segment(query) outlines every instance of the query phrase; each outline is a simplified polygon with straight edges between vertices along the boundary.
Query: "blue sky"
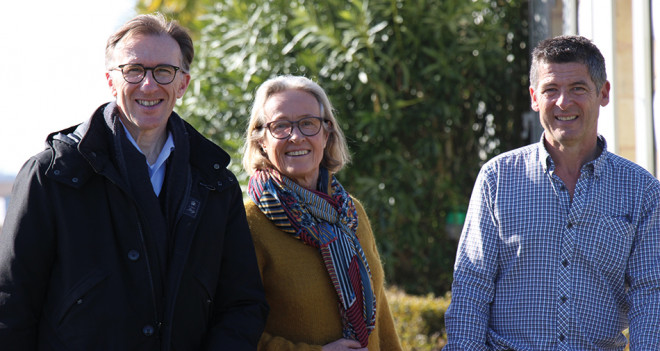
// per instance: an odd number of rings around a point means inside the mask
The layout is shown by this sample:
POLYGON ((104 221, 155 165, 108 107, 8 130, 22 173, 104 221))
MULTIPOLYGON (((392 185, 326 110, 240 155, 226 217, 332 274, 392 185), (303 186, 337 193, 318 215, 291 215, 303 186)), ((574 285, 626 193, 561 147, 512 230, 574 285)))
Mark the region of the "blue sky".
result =
POLYGON ((15 175, 27 158, 43 149, 44 140, 50 132, 62 129, 86 120, 97 106, 112 99, 105 80, 104 61, 105 41, 122 23, 134 16, 134 0, 39 0, 35 1, 5 1, 0 7, 0 107, 0 176, 15 175))

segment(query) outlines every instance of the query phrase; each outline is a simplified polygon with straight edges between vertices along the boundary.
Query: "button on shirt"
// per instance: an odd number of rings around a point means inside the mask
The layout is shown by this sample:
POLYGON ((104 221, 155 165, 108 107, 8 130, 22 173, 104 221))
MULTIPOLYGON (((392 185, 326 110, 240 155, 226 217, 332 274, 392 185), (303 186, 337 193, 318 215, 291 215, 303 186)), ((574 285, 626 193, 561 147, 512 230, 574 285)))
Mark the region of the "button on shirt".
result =
POLYGON ((639 166, 607 151, 604 138, 599 135, 600 157, 582 167, 572 200, 562 180, 555 174, 555 166, 542 141, 501 155, 488 162, 482 169, 475 184, 457 254, 452 291, 452 301, 445 317, 449 341, 444 350, 623 350, 627 341, 621 332, 630 325, 631 350, 660 350, 660 182, 639 166))

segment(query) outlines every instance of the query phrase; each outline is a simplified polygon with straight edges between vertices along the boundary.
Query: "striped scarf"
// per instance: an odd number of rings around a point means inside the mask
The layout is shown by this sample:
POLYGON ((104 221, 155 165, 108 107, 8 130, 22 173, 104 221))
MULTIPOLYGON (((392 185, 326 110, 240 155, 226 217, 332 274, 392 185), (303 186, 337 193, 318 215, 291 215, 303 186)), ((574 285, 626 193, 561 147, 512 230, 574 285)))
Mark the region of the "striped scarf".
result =
POLYGON ((356 234, 358 224, 357 213, 351 198, 334 176, 328 193, 307 190, 273 169, 256 171, 249 180, 248 193, 251 199, 278 228, 309 245, 319 249, 335 290, 338 295, 343 327, 343 337, 359 341, 363 348, 368 345, 368 337, 375 325, 376 302, 371 283, 371 274, 367 261, 356 234))

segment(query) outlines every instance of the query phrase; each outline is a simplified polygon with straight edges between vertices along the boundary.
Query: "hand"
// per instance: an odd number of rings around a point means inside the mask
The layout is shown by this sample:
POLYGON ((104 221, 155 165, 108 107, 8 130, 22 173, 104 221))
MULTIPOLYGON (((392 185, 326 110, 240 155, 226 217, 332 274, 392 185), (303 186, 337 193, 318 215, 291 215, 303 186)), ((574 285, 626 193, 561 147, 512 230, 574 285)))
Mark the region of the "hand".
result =
POLYGON ((340 339, 328 344, 327 344, 322 347, 322 351, 348 351, 346 350, 355 351, 368 351, 367 347, 363 348, 361 347, 360 343, 354 340, 344 339, 340 339))

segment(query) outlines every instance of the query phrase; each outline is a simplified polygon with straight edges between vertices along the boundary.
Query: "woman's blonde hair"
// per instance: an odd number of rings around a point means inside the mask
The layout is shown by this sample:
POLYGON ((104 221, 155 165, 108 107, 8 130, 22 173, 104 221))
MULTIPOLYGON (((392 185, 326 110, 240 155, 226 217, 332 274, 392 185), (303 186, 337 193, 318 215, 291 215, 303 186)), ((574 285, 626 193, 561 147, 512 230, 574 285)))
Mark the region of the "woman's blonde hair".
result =
POLYGON ((264 106, 269 97, 280 92, 290 90, 297 90, 307 92, 314 96, 319 103, 322 118, 330 123, 323 123, 323 128, 329 133, 321 165, 333 173, 339 172, 350 161, 350 157, 345 137, 333 113, 333 108, 325 92, 318 84, 303 76, 283 75, 267 80, 257 89, 256 94, 251 110, 251 114, 245 136, 242 163, 246 172, 250 175, 256 170, 261 169, 274 168, 261 146, 261 142, 265 136, 266 130, 265 125, 267 121, 264 112, 264 106))

